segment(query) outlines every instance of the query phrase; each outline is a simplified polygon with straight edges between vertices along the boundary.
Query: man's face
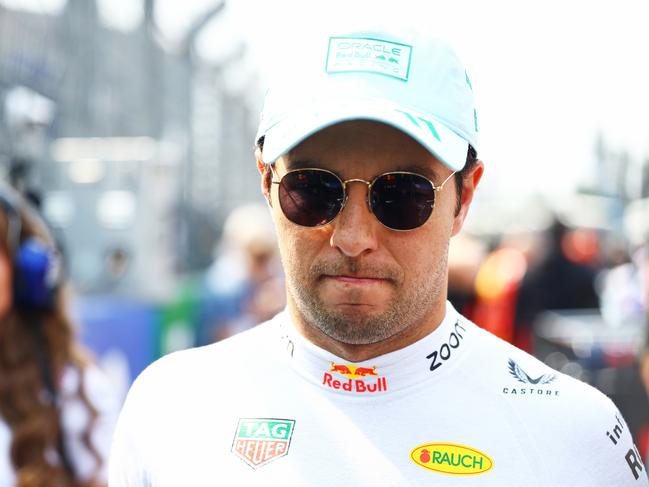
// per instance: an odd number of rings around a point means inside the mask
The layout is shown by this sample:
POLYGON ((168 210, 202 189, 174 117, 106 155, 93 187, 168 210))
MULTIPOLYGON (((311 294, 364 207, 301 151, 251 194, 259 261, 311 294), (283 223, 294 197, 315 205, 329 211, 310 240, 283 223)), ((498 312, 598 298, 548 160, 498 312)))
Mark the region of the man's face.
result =
MULTIPOLYGON (((459 215, 455 215, 457 192, 451 179, 437 194, 433 213, 424 225, 413 230, 402 232, 385 228, 369 210, 367 202, 367 184, 352 182, 347 185, 348 199, 344 208, 332 222, 321 227, 305 228, 292 223, 283 214, 277 198, 277 184, 271 187, 272 211, 277 230, 280 250, 286 276, 289 308, 294 318, 308 333, 321 334, 340 343, 354 345, 376 344, 427 324, 437 325, 444 316, 447 280, 447 251, 450 237, 460 229, 470 196, 459 215)), ((328 169, 344 180, 357 178, 371 181, 378 175, 392 171, 410 171, 426 176, 438 185, 452 173, 417 142, 402 132, 386 125, 367 121, 353 121, 339 124, 316 133, 276 162, 274 180, 278 180, 289 170, 307 167, 328 169)))

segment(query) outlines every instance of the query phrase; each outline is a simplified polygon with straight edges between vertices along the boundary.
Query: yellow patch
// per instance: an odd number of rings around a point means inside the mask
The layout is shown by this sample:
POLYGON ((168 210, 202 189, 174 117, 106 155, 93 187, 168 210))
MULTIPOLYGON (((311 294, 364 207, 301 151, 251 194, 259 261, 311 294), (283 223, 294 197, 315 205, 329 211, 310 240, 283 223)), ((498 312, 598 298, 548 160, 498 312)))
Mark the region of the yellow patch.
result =
POLYGON ((447 443, 428 443, 415 448, 410 452, 410 457, 413 462, 421 467, 435 472, 452 475, 477 475, 485 473, 492 469, 494 465, 493 461, 489 456, 482 452, 473 448, 457 444, 447 443))

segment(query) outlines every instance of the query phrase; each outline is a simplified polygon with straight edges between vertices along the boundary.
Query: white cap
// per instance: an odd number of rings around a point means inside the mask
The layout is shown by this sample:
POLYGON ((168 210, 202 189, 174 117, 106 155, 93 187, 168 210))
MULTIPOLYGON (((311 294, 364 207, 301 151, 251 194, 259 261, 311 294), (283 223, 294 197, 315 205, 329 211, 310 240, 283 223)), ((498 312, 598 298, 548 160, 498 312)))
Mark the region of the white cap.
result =
MULTIPOLYGON (((344 32, 338 32, 315 42, 308 50, 299 52, 299 57, 292 57, 286 69, 279 70, 266 95, 256 140, 264 136, 263 161, 270 164, 314 133, 339 122, 362 119, 383 122, 401 130, 415 139, 453 171, 460 170, 466 163, 468 144, 477 149, 477 121, 471 83, 464 67, 451 47, 440 39, 411 32, 398 34, 374 29, 355 29, 344 32)), ((286 51, 279 56, 290 56, 290 51, 286 51)))

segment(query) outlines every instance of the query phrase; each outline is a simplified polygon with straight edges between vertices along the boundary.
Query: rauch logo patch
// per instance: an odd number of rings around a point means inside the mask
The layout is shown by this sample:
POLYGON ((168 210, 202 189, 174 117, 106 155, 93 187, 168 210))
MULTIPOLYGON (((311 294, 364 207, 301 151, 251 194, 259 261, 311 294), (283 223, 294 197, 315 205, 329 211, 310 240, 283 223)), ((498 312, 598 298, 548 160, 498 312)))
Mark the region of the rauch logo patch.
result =
POLYGON ((261 467, 276 459, 287 455, 295 423, 295 420, 266 418, 241 418, 238 423, 231 451, 254 469, 261 467))
POLYGON ((336 390, 341 390, 349 392, 364 393, 386 392, 388 389, 387 379, 379 375, 375 366, 371 367, 354 366, 350 364, 338 364, 331 362, 330 371, 324 372, 323 381, 323 385, 336 390))
POLYGON ((493 468, 494 464, 493 460, 483 452, 467 446, 450 443, 428 443, 417 447, 412 450, 410 454, 411 460, 419 466, 431 471, 451 475, 459 475, 463 476, 484 474, 493 468))

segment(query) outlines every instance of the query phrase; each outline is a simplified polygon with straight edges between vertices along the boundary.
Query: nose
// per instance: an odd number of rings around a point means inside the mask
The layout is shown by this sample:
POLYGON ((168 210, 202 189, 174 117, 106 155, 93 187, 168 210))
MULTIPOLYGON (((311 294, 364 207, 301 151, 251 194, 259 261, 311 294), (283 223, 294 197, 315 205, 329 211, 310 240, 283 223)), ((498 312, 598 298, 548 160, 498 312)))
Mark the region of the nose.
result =
POLYGON ((378 244, 377 237, 377 225, 380 225, 368 207, 368 183, 360 180, 347 181, 347 199, 344 207, 336 219, 332 222, 333 230, 330 240, 330 244, 346 256, 351 257, 357 257, 376 249, 378 244), (349 184, 358 181, 366 184, 349 184))

